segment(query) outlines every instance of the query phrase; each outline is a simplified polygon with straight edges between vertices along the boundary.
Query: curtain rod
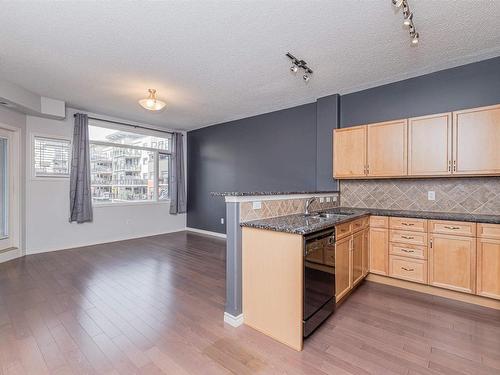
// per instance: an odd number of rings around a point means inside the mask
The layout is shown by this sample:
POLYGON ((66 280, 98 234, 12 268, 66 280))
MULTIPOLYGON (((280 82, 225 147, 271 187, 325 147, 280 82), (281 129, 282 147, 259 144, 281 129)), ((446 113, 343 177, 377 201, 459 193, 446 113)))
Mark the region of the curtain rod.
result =
MULTIPOLYGON (((106 122, 120 125, 129 126, 134 128, 138 128, 153 131, 159 132, 161 133, 174 134, 174 132, 170 131, 160 130, 152 128, 150 128, 138 125, 130 124, 122 122, 110 120, 99 118, 88 116, 88 119, 106 122)), ((75 112, 74 117, 76 117, 77 113, 76 114, 75 112)), ((182 136, 182 133, 178 133, 181 134, 182 136)))

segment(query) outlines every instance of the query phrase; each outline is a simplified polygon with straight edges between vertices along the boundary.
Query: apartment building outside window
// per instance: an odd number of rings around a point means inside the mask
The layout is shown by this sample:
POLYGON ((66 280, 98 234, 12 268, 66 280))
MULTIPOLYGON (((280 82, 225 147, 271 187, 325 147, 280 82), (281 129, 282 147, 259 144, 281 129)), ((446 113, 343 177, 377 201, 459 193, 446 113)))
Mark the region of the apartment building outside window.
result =
POLYGON ((92 198, 95 205, 131 202, 147 202, 164 201, 169 199, 169 183, 171 164, 171 137, 166 134, 160 133, 154 135, 124 131, 103 127, 101 122, 92 122, 89 126, 91 177, 91 184, 92 198))

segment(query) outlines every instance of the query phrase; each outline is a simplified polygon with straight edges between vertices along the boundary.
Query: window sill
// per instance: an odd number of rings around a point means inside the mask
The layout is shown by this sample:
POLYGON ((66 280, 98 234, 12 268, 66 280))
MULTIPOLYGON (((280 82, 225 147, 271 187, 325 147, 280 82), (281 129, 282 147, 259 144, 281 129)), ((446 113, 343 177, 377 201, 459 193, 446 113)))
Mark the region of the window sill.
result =
POLYGON ((94 203, 92 204, 93 208, 115 207, 132 206, 140 206, 161 205, 170 205, 170 199, 167 200, 159 201, 134 202, 128 202, 106 203, 94 203))

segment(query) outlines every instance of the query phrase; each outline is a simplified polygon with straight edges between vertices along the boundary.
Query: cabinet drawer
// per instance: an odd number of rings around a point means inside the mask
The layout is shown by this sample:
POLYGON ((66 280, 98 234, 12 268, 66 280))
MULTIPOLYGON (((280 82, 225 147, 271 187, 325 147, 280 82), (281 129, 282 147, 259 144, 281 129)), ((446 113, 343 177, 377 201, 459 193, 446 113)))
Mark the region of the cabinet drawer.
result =
POLYGON ((419 259, 427 259, 427 246, 422 246, 405 244, 391 243, 390 246, 389 251, 391 255, 401 256, 419 259))
POLYGON ((350 235, 352 232, 352 222, 349 222, 341 224, 335 226, 335 230, 336 240, 337 240, 346 236, 350 235))
POLYGON ((477 236, 481 238, 499 239, 500 241, 500 224, 496 224, 478 223, 477 226, 477 236))
POLYGON ((427 219, 408 218, 392 217, 391 216, 390 221, 390 229, 409 231, 427 232, 427 219))
POLYGON ((389 218, 384 216, 370 216, 369 223, 370 227, 384 228, 388 228, 389 226, 389 218))
POLYGON ((352 222, 352 226, 351 229, 353 233, 354 233, 367 227, 368 225, 368 217, 362 217, 364 218, 357 219, 352 222))
POLYGON ((416 259, 412 259, 391 255, 389 259, 389 276, 396 278, 427 284, 427 261, 423 260, 416 259))
POLYGON ((469 222, 450 221, 436 220, 430 220, 429 224, 430 228, 429 232, 433 233, 444 234, 456 235, 461 236, 476 237, 476 224, 469 222))
POLYGON ((427 233, 416 232, 404 231, 394 230, 390 230, 390 241, 393 242, 404 244, 418 245, 423 246, 427 246, 427 233))

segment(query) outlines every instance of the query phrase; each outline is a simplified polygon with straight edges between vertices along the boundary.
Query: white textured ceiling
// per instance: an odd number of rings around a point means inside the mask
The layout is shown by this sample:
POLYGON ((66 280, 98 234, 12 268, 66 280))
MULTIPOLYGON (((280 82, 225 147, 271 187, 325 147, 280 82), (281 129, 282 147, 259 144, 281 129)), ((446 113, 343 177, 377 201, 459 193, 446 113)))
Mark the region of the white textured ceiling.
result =
POLYGON ((192 129, 315 101, 319 97, 336 93, 345 93, 457 65, 500 55, 500 1, 475 0, 409 0, 422 41, 417 48, 411 48, 408 32, 402 26, 402 15, 395 12, 389 0, 266 1, 180 1, 34 2, 0 1, 0 78, 7 79, 43 96, 64 100, 72 107, 177 129, 192 129), (314 70, 314 76, 307 85, 289 72, 289 62, 284 55, 287 51, 305 59, 314 70), (137 100, 145 95, 148 88, 156 88, 167 103, 167 109, 160 113, 148 113, 137 105, 137 100))

